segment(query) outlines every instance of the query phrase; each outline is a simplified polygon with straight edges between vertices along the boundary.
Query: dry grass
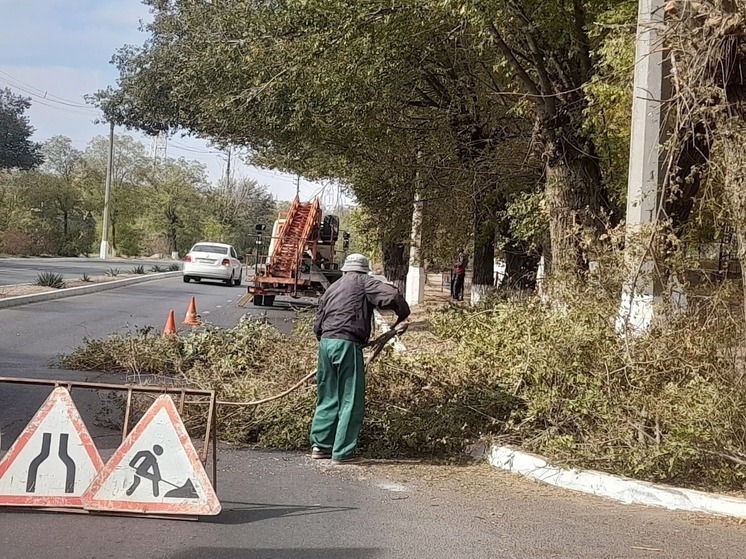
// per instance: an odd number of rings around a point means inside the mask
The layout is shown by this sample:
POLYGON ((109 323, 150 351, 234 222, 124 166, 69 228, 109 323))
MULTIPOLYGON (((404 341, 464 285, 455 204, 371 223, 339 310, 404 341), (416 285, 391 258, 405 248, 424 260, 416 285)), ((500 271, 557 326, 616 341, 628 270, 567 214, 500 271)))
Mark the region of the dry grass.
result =
MULTIPOLYGON (((366 419, 360 446, 367 457, 456 457, 469 444, 484 440, 517 445, 546 455, 557 462, 593 468, 643 479, 707 488, 741 489, 746 475, 742 462, 746 462, 746 376, 737 350, 743 330, 740 316, 734 317, 727 302, 732 296, 727 287, 711 298, 697 300, 690 316, 673 319, 638 338, 625 341, 618 337, 609 318, 616 313, 618 302, 588 291, 561 309, 543 304, 540 299, 495 299, 475 308, 443 305, 441 301, 404 341, 416 350, 397 355, 389 348, 368 372, 366 419)), ((144 334, 90 341, 63 360, 64 367, 164 376, 179 384, 217 390, 220 400, 247 401, 271 396, 291 386, 315 367, 316 342, 310 333, 308 317, 300 317, 296 333, 287 338, 271 326, 249 321, 229 330, 210 330, 167 339, 144 334)), ((288 397, 257 408, 223 407, 218 415, 221 436, 232 442, 287 449, 305 449, 316 394, 310 383, 288 397)), ((194 425, 205 418, 186 416, 194 425)))

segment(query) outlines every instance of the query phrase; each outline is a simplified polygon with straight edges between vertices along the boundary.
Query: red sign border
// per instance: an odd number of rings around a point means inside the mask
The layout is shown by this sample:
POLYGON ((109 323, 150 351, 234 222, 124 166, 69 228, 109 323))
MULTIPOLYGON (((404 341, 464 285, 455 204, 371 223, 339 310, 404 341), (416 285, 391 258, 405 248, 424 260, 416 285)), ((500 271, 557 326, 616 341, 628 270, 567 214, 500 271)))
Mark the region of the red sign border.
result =
MULTIPOLYGON (((104 469, 104 464, 92 439, 68 390, 63 387, 57 387, 51 393, 5 455, 0 460, 0 480, 2 478, 33 436, 60 399, 66 407, 73 426, 81 440, 85 450, 99 474, 104 469)), ((64 507, 83 508, 82 501, 82 495, 78 497, 54 496, 36 496, 8 495, 0 493, 0 506, 64 507)))
POLYGON ((106 464, 81 498, 83 506, 86 510, 94 511, 186 515, 216 515, 220 513, 221 506, 202 464, 171 397, 165 394, 158 397, 106 464), (180 503, 175 504, 147 502, 108 500, 96 499, 96 495, 133 446, 140 438, 162 408, 166 410, 171 423, 186 454, 195 475, 206 493, 207 503, 196 506, 187 505, 180 503))

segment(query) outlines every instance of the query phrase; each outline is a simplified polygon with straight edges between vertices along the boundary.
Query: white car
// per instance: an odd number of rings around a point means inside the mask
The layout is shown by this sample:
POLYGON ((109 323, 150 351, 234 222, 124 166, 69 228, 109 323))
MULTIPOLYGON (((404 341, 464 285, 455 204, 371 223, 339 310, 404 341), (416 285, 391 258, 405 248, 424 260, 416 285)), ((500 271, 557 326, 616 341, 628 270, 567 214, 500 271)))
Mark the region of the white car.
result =
POLYGON ((198 282, 202 279, 221 280, 228 285, 240 286, 242 279, 242 265, 234 248, 230 245, 212 242, 200 242, 193 246, 185 258, 183 268, 183 280, 186 284, 193 279, 198 282))

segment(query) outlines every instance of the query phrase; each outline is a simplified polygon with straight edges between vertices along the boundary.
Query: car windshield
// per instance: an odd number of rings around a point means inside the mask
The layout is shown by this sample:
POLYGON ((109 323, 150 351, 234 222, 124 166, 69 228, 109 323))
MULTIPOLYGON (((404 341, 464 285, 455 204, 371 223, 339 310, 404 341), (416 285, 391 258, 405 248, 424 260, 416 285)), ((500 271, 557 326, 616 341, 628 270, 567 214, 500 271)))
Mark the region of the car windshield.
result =
POLYGON ((228 254, 229 248, 227 247, 209 244, 197 244, 192 248, 192 252, 202 252, 207 253, 218 254, 223 255, 228 254))

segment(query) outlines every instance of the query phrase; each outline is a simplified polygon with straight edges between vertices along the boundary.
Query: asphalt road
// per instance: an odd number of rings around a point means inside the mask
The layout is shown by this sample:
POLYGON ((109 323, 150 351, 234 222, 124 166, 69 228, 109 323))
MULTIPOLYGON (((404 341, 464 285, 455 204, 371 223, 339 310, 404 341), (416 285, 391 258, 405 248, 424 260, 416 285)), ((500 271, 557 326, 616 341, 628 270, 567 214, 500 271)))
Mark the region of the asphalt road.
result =
MULTIPOLYGON (((50 365, 61 355, 69 353, 84 342, 86 338, 104 338, 112 334, 122 334, 150 328, 157 334, 163 330, 169 311, 175 310, 177 326, 181 330, 188 328, 182 325, 191 296, 196 298, 197 311, 203 322, 220 327, 233 327, 244 314, 265 314, 268 320, 282 330, 290 330, 294 315, 288 303, 278 299, 276 307, 269 308, 248 306, 244 308, 237 307, 236 303, 246 292, 245 287, 229 287, 217 282, 183 283, 180 277, 152 281, 97 293, 32 304, 0 310, 0 376, 87 380, 103 378, 102 382, 110 382, 111 376, 60 370, 50 365)), ((2 445, 17 435, 44 399, 45 393, 41 389, 4 385, 0 383, 0 429, 3 433, 2 445)), ((94 394, 81 393, 87 397, 80 407, 85 420, 91 418, 101 405, 94 394)))
POLYGON ((48 272, 61 274, 66 279, 78 279, 84 274, 91 276, 104 274, 111 268, 118 268, 122 273, 126 272, 139 265, 143 265, 147 269, 155 265, 164 267, 176 262, 172 260, 143 259, 139 260, 118 258, 116 259, 104 260, 81 258, 28 258, 6 257, 0 259, 0 285, 28 284, 33 282, 39 273, 48 272))
MULTIPOLYGON (((616 504, 542 486, 483 466, 465 467, 375 462, 360 466, 332 467, 326 463, 313 462, 304 454, 224 449, 219 454, 218 492, 224 511, 216 518, 193 522, 0 510, 0 559, 368 559, 418 558, 593 559, 738 559, 746 557, 746 526, 724 520, 616 504)), ((78 345, 85 336, 100 337, 138 327, 162 328, 166 313, 173 307, 181 320, 190 296, 197 296, 198 312, 217 325, 231 326, 245 313, 264 309, 237 309, 234 302, 245 290, 214 284, 183 284, 178 277, 90 295, 0 310, 0 374, 32 377, 96 379, 98 375, 50 369, 49 361, 78 345)), ((43 389, 0 386, 0 425, 3 449, 7 449, 49 391, 43 389)), ((95 393, 76 391, 72 394, 104 458, 111 455, 120 437, 97 421, 103 400, 95 393)), ((272 308, 266 317, 282 328, 289 328, 290 311, 272 308)))

